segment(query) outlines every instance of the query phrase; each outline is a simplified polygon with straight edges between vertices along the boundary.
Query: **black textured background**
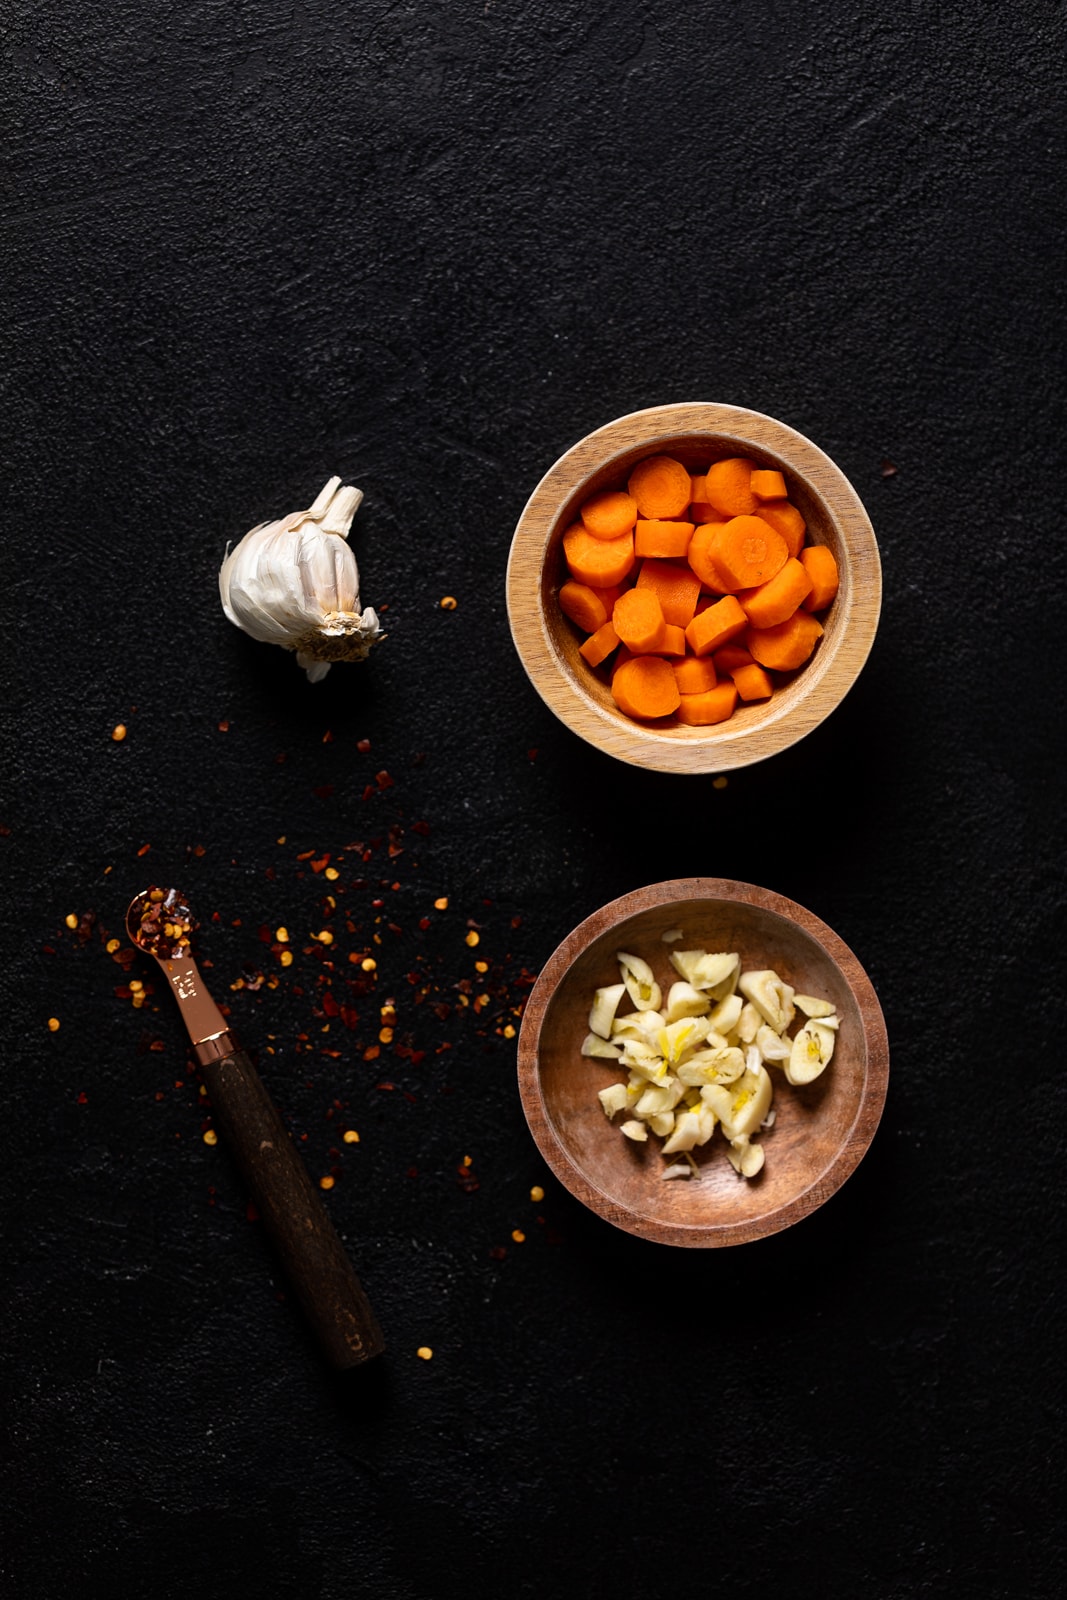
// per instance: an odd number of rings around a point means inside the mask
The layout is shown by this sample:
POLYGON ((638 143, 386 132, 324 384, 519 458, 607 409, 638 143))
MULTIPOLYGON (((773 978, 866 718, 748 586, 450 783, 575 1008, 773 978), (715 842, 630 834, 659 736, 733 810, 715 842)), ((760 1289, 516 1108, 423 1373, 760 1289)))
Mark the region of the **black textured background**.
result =
POLYGON ((1054 978, 1061 936, 1062 442, 1050 348, 1062 326, 1062 11, 1052 4, 853 6, 595 3, 150 4, 46 1, 5 11, 4 349, 5 783, 2 1127, 5 1204, 5 1594, 379 1598, 757 1595, 1018 1597, 1062 1594, 1054 1257, 1063 1161, 1054 1118, 1063 1042, 1054 978), (525 680, 507 634, 502 585, 511 530, 532 484, 577 437, 624 411, 677 398, 744 403, 799 427, 837 460, 866 501, 882 548, 887 594, 874 655, 847 703, 799 748, 713 788, 612 764, 556 725, 525 680), (697 872, 762 882, 814 909, 859 953, 884 1002, 893 1053, 887 1114, 869 1157, 840 1196, 789 1234, 727 1253, 670 1252, 615 1233, 550 1183, 523 1124, 500 1012, 581 916, 639 883, 697 872), (215 984, 259 1060, 314 1172, 338 1171, 328 1204, 359 1265, 391 1347, 376 1368, 335 1381, 318 1364, 220 1148, 209 1148, 172 1005, 131 1007, 100 937, 144 880, 176 878, 218 923, 203 935, 215 984), (309 688, 291 660, 226 625, 214 589, 223 545, 257 521, 306 505, 333 470, 366 490, 354 533, 366 602, 385 606, 389 637, 370 662, 309 688), (356 1036, 313 1015, 314 958, 301 955, 278 990, 229 991, 244 969, 279 971, 256 930, 286 922, 298 951, 320 923, 323 883, 295 858, 386 834, 407 829, 393 862, 382 843, 345 905, 372 929, 370 898, 389 881, 378 990, 408 1004, 403 976, 421 947, 443 990, 472 974, 465 919, 478 920, 494 993, 489 1030, 418 1014, 426 1058, 365 1060, 375 1001, 356 1036), (417 921, 441 893, 452 903, 424 935, 417 921), (84 944, 63 917, 98 916, 84 944), (465 1154, 481 1187, 456 1181, 465 1154))

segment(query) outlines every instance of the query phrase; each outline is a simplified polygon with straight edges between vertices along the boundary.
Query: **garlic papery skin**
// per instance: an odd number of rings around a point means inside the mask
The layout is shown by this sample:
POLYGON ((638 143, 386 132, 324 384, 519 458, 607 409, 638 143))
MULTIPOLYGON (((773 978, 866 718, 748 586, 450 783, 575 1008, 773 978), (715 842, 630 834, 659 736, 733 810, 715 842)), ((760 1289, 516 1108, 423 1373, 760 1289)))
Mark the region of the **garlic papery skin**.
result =
POLYGON ((375 641, 383 636, 375 609, 360 609, 358 565, 346 539, 363 492, 332 477, 309 509, 251 529, 225 557, 219 575, 220 598, 227 619, 253 637, 296 652, 298 662, 313 683, 323 679, 334 661, 363 661, 375 641))

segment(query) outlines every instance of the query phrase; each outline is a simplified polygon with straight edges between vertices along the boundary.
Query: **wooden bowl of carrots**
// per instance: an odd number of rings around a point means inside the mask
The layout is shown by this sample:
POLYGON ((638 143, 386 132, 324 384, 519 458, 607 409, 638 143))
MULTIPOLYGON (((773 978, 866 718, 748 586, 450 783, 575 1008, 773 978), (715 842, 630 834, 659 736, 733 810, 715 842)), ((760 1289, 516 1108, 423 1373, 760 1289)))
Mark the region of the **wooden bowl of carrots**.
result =
POLYGON ((733 405, 694 402, 658 406, 624 416, 589 434, 557 461, 537 486, 522 513, 512 541, 507 578, 507 600, 512 636, 527 674, 551 710, 584 739, 623 761, 661 771, 701 773, 726 771, 760 761, 797 742, 830 714, 854 683, 873 644, 881 605, 881 573, 876 538, 860 499, 840 469, 806 437, 773 418, 733 405), (838 593, 821 619, 821 635, 811 657, 797 672, 778 676, 770 698, 736 704, 728 719, 712 725, 689 725, 676 716, 635 718, 619 706, 628 704, 608 668, 594 669, 582 655, 583 635, 561 608, 560 593, 570 576, 564 542, 595 497, 626 489, 638 465, 665 456, 693 474, 706 474, 711 463, 742 457, 767 477, 781 473, 790 503, 804 518, 807 542, 831 553, 838 572, 838 593))
POLYGON ((806 909, 768 890, 728 880, 694 878, 664 882, 640 889, 604 906, 575 928, 546 963, 527 1001, 519 1039, 518 1076, 522 1105, 535 1143, 557 1179, 582 1203, 619 1228, 655 1242, 701 1248, 740 1244, 783 1230, 824 1204, 855 1170, 874 1137, 884 1106, 889 1067, 887 1034, 879 1001, 857 958, 831 929, 806 909), (685 945, 738 953, 743 968, 774 968, 799 994, 812 993, 832 1003, 839 1019, 836 1048, 824 1073, 806 1087, 792 1088, 776 1073, 773 1127, 759 1136, 767 1158, 756 1178, 740 1178, 726 1158, 719 1132, 694 1152, 700 1176, 664 1182, 664 1160, 654 1141, 632 1144, 603 1112, 597 1092, 626 1073, 616 1062, 591 1059, 581 1053, 595 990, 617 979, 616 952, 625 950, 649 962, 663 988, 675 978, 668 956, 680 931, 685 945))

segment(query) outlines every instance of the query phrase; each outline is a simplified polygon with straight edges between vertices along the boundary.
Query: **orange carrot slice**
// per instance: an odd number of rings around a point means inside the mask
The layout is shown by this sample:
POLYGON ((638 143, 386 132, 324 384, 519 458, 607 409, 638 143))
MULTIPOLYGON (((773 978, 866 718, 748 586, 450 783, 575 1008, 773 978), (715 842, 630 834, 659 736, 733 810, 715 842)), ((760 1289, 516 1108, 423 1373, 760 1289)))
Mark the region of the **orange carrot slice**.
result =
POLYGON ((712 464, 707 471, 705 482, 706 499, 725 517, 753 514, 760 503, 749 485, 755 463, 743 458, 730 458, 712 464))
POLYGON ((687 643, 685 630, 678 626, 664 623, 663 633, 657 645, 649 648, 646 653, 672 657, 684 658, 687 652, 687 643))
POLYGON ((781 535, 786 543, 789 556, 797 557, 804 541, 806 526, 804 519, 799 510, 786 500, 759 503, 757 514, 781 535))
POLYGON ((657 519, 683 515, 689 503, 691 486, 689 473, 681 463, 668 456, 651 456, 637 463, 631 474, 628 485, 629 492, 636 502, 639 516, 648 519, 657 519))
POLYGON ((686 567, 661 560, 647 559, 641 565, 637 580, 637 589, 652 589, 659 598, 665 620, 676 626, 686 627, 693 617, 700 590, 699 579, 686 567))
POLYGON ((580 648, 580 653, 590 666, 595 667, 599 665, 618 647, 620 642, 610 619, 587 638, 580 648))
POLYGON ((786 540, 758 516, 739 515, 733 518, 713 536, 707 550, 713 567, 719 575, 723 588, 730 592, 757 587, 773 578, 789 558, 786 540))
POLYGON ((619 584, 608 587, 597 587, 592 590, 604 604, 606 616, 610 618, 613 612, 615 602, 629 585, 625 584, 619 584))
POLYGON ((732 643, 724 646, 714 652, 714 661, 717 672, 730 676, 737 668, 753 664, 753 658, 750 652, 738 644, 732 643))
POLYGON ((718 685, 709 691, 690 695, 681 695, 676 715, 679 721, 690 725, 705 726, 725 721, 732 715, 736 705, 737 693, 736 686, 732 683, 718 685))
POLYGON ((608 619, 609 613, 596 591, 582 584, 571 581, 564 584, 559 591, 559 605, 564 614, 586 633, 595 633, 608 619))
POLYGON ((751 624, 758 628, 768 628, 783 622, 795 612, 812 590, 812 581, 804 565, 791 557, 774 577, 760 587, 740 592, 738 598, 751 624))
POLYGON ((805 610, 798 610, 786 621, 768 629, 749 628, 745 636, 745 643, 756 661, 761 665, 772 670, 791 671, 802 665, 809 657, 823 631, 821 624, 805 610))
POLYGON ((711 547, 719 532, 727 526, 726 522, 719 520, 713 520, 696 527, 687 550, 687 559, 691 568, 705 588, 719 594, 725 592, 721 578, 711 559, 711 547))
POLYGON ((787 493, 784 478, 780 470, 758 469, 752 472, 750 482, 751 491, 760 501, 784 499, 787 493))
POLYGON ((658 656, 648 655, 637 655, 628 660, 614 672, 612 679, 612 693, 617 705, 626 715, 642 720, 654 719, 670 715, 679 707, 680 696, 673 670, 669 662, 658 656))
POLYGON ((743 632, 748 625, 748 617, 735 596, 729 595, 692 620, 685 631, 690 646, 696 656, 701 657, 708 656, 715 650, 743 632))
POLYGON ((629 572, 634 563, 633 536, 629 532, 612 539, 601 539, 589 533, 582 523, 573 525, 563 536, 563 547, 571 574, 575 581, 593 588, 602 588, 621 583, 629 572))
POLYGON ((680 693, 684 696, 704 693, 716 687, 718 679, 714 662, 710 656, 700 658, 688 656, 683 660, 673 662, 673 668, 680 693))
POLYGON ((601 539, 613 539, 633 529, 637 514, 637 506, 632 496, 623 492, 609 491, 593 496, 581 506, 581 520, 588 532, 601 539))
POLYGON ((639 519, 636 524, 635 537, 635 555, 639 558, 646 557, 670 559, 675 558, 685 558, 689 543, 693 533, 694 523, 681 520, 647 520, 639 519))
POLYGON ((807 611, 816 612, 824 610, 836 596, 839 584, 839 576, 836 560, 827 546, 817 545, 802 549, 800 559, 812 583, 812 588, 803 603, 807 611))
POLYGON ((773 685, 765 670, 755 662, 735 669, 731 675, 739 696, 745 702, 768 698, 773 693, 773 685))
POLYGON ((636 655, 649 653, 657 649, 664 639, 665 619, 658 595, 649 588, 635 588, 622 593, 615 605, 612 617, 613 626, 620 640, 636 655))

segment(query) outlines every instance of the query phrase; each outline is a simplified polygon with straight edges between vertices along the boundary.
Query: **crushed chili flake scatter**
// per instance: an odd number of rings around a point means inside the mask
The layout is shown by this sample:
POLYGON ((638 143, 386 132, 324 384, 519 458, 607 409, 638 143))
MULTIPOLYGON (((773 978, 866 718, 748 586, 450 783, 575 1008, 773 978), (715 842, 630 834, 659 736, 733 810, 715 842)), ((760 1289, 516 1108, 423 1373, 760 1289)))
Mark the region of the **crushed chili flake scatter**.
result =
POLYGON ((363 738, 357 741, 357 749, 359 753, 366 754, 371 750, 371 740, 363 738))
POLYGON ((113 729, 111 735, 112 742, 122 742, 127 737, 127 729, 125 724, 119 723, 113 729))
POLYGON ((145 843, 137 852, 138 857, 141 857, 150 851, 151 847, 150 843, 145 843))
POLYGON ((539 1185, 534 1185, 530 1191, 530 1198, 534 1203, 538 1203, 544 1199, 544 1189, 539 1185))
POLYGON ((212 1146, 217 1145, 217 1135, 214 1129, 209 1128, 204 1131, 202 1137, 205 1144, 212 1146))
POLYGON ((343 1142, 349 1144, 360 1143, 360 1134, 355 1129, 346 1129, 343 1135, 343 1142))
POLYGON ((472 948, 477 946, 480 942, 480 936, 477 931, 472 929, 465 935, 465 943, 472 948))
POLYGON ((394 782, 387 770, 383 769, 376 774, 376 782, 379 789, 383 790, 393 786, 394 782))
POLYGON ((430 1361, 433 1356, 433 1351, 431 1347, 426 1346, 422 1346, 417 1349, 416 1353, 418 1358, 424 1361, 430 1361))
POLYGON ((330 1175, 325 1175, 319 1179, 319 1186, 325 1191, 333 1188, 336 1180, 330 1175))
POLYGON ((512 1240, 516 1243, 521 1243, 525 1242, 526 1236, 524 1232, 520 1229, 514 1229, 511 1233, 512 1240))
POLYGON ((720 791, 724 789, 728 786, 728 781, 727 777, 720 775, 713 779, 713 788, 720 791))
POLYGON ((50 1031, 54 1032, 59 1030, 60 1026, 60 1022, 58 1018, 54 1017, 49 1017, 47 1021, 47 1025, 50 1031))

